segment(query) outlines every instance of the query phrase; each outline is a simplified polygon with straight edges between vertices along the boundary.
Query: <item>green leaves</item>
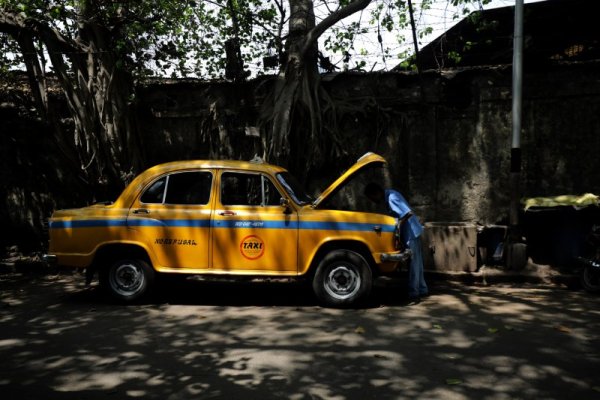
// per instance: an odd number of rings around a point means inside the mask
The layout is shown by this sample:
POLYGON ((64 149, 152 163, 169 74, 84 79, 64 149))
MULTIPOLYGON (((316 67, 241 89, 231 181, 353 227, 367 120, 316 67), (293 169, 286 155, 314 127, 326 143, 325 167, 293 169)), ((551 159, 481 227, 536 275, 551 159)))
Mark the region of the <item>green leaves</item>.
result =
MULTIPOLYGON (((235 37, 241 46, 242 57, 246 66, 259 64, 263 57, 281 55, 287 39, 290 4, 299 0, 195 0, 191 1, 147 0, 102 1, 98 0, 0 0, 0 10, 44 22, 70 39, 80 39, 82 23, 91 23, 110 32, 110 40, 102 51, 112 52, 115 58, 120 60, 120 66, 137 77, 153 74, 185 77, 190 74, 212 78, 224 76, 225 58, 224 42, 235 37)), ((373 0, 369 8, 341 21, 323 34, 320 49, 336 64, 343 60, 345 68, 361 70, 371 68, 366 60, 373 64, 373 57, 404 59, 413 51, 410 45, 413 37, 405 34, 410 27, 407 0, 373 0)), ((433 27, 428 24, 427 16, 446 6, 432 0, 413 1, 415 15, 420 19, 417 35, 420 41, 433 33, 433 27)), ((339 7, 347 6, 355 0, 340 0, 336 3, 315 1, 316 24, 339 7)), ((18 57, 7 58, 8 44, 0 42, 0 62, 5 69, 20 63, 18 57)), ((488 4, 491 0, 447 0, 448 4, 462 7, 457 16, 470 4, 488 4)), ((449 55, 453 60, 460 60, 460 53, 449 55)), ((467 43, 466 49, 477 44, 467 43)))

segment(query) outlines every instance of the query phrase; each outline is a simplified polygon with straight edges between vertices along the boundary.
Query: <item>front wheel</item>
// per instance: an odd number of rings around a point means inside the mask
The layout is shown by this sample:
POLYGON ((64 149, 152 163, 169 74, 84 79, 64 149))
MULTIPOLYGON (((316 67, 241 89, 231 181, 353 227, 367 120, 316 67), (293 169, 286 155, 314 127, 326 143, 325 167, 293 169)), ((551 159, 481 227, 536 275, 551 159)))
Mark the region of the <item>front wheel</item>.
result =
POLYGON ((154 282, 155 274, 154 270, 146 261, 137 259, 125 259, 117 261, 108 267, 103 273, 102 280, 103 286, 107 289, 111 296, 120 301, 131 302, 138 300, 148 293, 154 282))
POLYGON ((600 293, 600 267, 592 266, 589 265, 584 267, 581 276, 581 283, 584 289, 589 292, 594 293, 600 293))
POLYGON ((372 274, 371 270, 362 256, 354 251, 346 250, 334 250, 322 259, 318 266, 312 283, 314 292, 319 301, 328 306, 335 307, 346 307, 355 305, 361 300, 367 297, 371 290, 372 282, 372 274))

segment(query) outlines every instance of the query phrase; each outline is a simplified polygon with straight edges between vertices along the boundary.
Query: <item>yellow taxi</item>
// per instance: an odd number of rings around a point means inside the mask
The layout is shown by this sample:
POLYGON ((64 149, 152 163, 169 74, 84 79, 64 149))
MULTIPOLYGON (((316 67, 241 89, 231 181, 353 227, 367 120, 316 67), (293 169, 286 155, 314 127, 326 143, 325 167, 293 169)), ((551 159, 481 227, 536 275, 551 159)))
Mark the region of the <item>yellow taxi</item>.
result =
POLYGON ((120 301, 133 301, 148 293, 154 285, 158 274, 188 274, 309 278, 318 299, 325 305, 341 307, 353 305, 369 296, 374 276, 391 273, 410 255, 396 248, 398 230, 395 218, 383 213, 346 210, 331 205, 330 199, 360 171, 369 166, 381 167, 387 162, 379 155, 367 153, 314 200, 308 196, 289 172, 280 167, 261 162, 227 161, 183 161, 166 163, 148 169, 133 180, 113 204, 98 204, 83 208, 55 211, 49 221, 50 245, 46 259, 64 266, 86 268, 89 280, 98 271, 101 286, 120 301))

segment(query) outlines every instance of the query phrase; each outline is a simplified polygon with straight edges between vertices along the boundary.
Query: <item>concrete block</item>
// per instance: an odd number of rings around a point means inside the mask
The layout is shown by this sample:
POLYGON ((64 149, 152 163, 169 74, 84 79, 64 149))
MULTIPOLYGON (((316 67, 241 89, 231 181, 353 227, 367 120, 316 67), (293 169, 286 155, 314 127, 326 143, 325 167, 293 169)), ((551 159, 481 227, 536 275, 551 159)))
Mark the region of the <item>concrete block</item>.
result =
POLYGON ((458 222, 429 222, 424 224, 425 228, 422 237, 424 265, 426 269, 437 271, 454 271, 473 272, 477 270, 477 230, 475 224, 458 222))

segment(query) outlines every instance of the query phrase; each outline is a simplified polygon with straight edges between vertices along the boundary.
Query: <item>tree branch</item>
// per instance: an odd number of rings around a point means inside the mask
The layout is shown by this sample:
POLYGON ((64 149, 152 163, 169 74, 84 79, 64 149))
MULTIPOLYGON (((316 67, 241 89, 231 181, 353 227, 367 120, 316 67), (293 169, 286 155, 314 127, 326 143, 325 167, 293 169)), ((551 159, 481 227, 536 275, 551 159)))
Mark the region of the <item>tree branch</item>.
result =
POLYGON ((310 48, 314 45, 320 36, 328 29, 341 20, 367 7, 372 0, 355 0, 346 6, 337 10, 329 15, 318 24, 308 33, 302 50, 302 54, 306 54, 310 48))
POLYGON ((0 32, 3 32, 12 35, 18 34, 21 30, 25 28, 24 19, 18 15, 8 12, 0 11, 0 32))
POLYGON ((45 72, 43 66, 40 62, 31 34, 28 32, 21 32, 18 36, 17 41, 21 50, 26 68, 30 84, 34 97, 36 100, 39 111, 43 118, 47 118, 48 114, 48 96, 46 84, 45 72))
POLYGON ((45 44, 49 41, 53 42, 54 47, 65 53, 72 53, 86 50, 84 45, 68 38, 61 34, 55 29, 43 22, 32 18, 24 18, 11 12, 0 11, 0 32, 7 33, 16 38, 17 38, 20 32, 27 31, 33 36, 40 38, 45 44))

